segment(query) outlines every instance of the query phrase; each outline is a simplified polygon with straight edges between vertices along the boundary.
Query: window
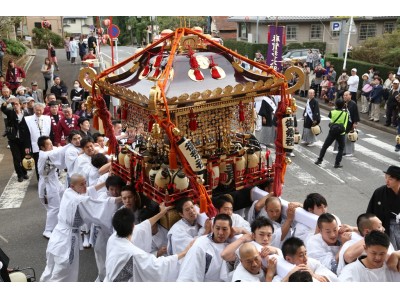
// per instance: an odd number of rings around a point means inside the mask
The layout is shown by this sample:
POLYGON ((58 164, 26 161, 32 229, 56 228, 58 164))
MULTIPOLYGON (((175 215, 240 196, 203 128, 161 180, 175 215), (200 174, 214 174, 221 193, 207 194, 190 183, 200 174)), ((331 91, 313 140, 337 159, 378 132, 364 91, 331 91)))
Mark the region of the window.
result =
POLYGON ((243 39, 247 39, 248 35, 247 24, 245 23, 240 23, 239 25, 240 27, 240 31, 239 31, 240 36, 239 37, 243 39))
POLYGON ((334 38, 338 38, 340 35, 340 31, 331 31, 331 37, 334 38))
POLYGON ((289 40, 297 40, 297 25, 287 25, 286 28, 286 39, 289 40))
POLYGON ((66 24, 75 24, 76 23, 76 19, 68 19, 64 18, 63 23, 66 24))
POLYGON ((311 40, 317 40, 322 39, 322 31, 323 29, 321 24, 311 24, 310 37, 311 40))
POLYGON ((376 35, 376 24, 372 23, 364 23, 360 24, 359 36, 359 40, 365 40, 370 37, 375 37, 376 35))
POLYGON ((395 29, 395 23, 393 22, 388 22, 384 23, 383 29, 383 33, 392 33, 395 29))

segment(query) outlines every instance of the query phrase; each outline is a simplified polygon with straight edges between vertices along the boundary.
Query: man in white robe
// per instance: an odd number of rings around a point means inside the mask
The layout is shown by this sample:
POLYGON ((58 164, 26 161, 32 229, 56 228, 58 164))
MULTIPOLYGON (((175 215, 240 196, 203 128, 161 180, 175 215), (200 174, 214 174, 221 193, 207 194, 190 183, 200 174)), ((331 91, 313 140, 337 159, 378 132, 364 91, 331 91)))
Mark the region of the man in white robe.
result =
POLYGON ((38 140, 38 145, 40 149, 39 153, 38 168, 39 177, 38 190, 38 195, 40 200, 46 209, 47 212, 45 229, 43 233, 43 236, 49 239, 52 232, 58 221, 57 217, 60 205, 60 201, 64 191, 64 188, 58 177, 57 168, 63 168, 63 158, 65 155, 65 147, 54 148, 49 136, 41 136, 38 140))
POLYGON ((273 278, 272 282, 288 282, 290 275, 297 271, 307 271, 311 274, 313 281, 318 282, 334 282, 338 281, 337 277, 334 273, 324 266, 317 260, 307 256, 307 250, 302 240, 296 237, 293 237, 286 239, 282 246, 282 250, 285 261, 278 257, 277 264, 277 275, 273 278))
POLYGON ((121 208, 113 216, 112 222, 115 232, 109 239, 107 245, 106 272, 105 282, 158 282, 175 281, 177 276, 178 269, 178 260, 184 257, 191 246, 191 242, 184 251, 178 254, 166 257, 157 257, 140 249, 133 244, 131 240, 133 231, 135 226, 134 221, 135 217, 131 209, 127 208, 121 208))
POLYGON ((306 244, 306 247, 308 251, 308 256, 312 258, 316 259, 322 263, 326 267, 334 273, 336 274, 337 270, 338 262, 339 252, 343 244, 348 241, 351 237, 351 232, 339 232, 339 228, 335 216, 329 213, 324 213, 319 216, 317 223, 320 233, 314 235, 309 238, 306 244))
POLYGON ((37 143, 40 136, 50 136, 51 128, 51 121, 50 116, 43 115, 45 105, 42 103, 34 103, 34 115, 25 117, 25 120, 29 129, 31 140, 32 152, 32 156, 35 162, 35 169, 38 180, 39 176, 37 166, 39 155, 39 148, 37 143))
POLYGON ((182 219, 175 223, 170 229, 168 233, 168 242, 167 249, 168 255, 176 254, 182 251, 194 238, 211 232, 211 225, 210 220, 207 220, 205 225, 203 228, 197 223, 198 214, 195 208, 193 201, 189 198, 183 198, 176 203, 175 208, 178 212, 182 219))
POLYGON ((67 173, 66 188, 70 187, 69 186, 70 177, 72 176, 74 168, 74 165, 79 154, 82 151, 80 147, 80 142, 82 138, 78 130, 72 130, 68 136, 68 143, 70 143, 65 146, 66 147, 65 156, 65 164, 67 169, 67 173))
MULTIPOLYGON (((373 230, 377 230, 382 232, 386 231, 382 225, 382 221, 375 215, 371 213, 364 213, 359 215, 357 219, 357 224, 358 232, 352 232, 351 239, 345 243, 343 245, 339 253, 337 273, 338 277, 340 275, 341 271, 346 265, 355 261, 363 254, 365 254, 365 243, 364 238, 367 234, 373 230)), ((390 243, 388 251, 388 255, 394 252, 394 246, 390 243)))
POLYGON ((261 260, 261 256, 254 244, 247 242, 242 245, 239 250, 240 260, 240 264, 236 268, 233 273, 232 282, 265 282, 265 274, 262 268, 261 260))
POLYGON ((72 174, 71 179, 70 188, 66 189, 62 198, 58 216, 58 223, 53 231, 48 244, 46 252, 47 261, 45 269, 40 279, 41 282, 54 281, 74 282, 78 281, 79 265, 79 252, 81 244, 81 240, 79 228, 84 222, 95 222, 107 226, 111 221, 112 216, 110 212, 113 212, 116 203, 113 201, 106 202, 97 200, 97 190, 104 186, 104 183, 87 188, 85 178, 79 174, 72 174))
POLYGON ((365 246, 364 246, 366 254, 359 257, 356 261, 349 264, 344 267, 339 276, 339 281, 350 282, 387 282, 400 281, 400 273, 390 270, 386 264, 386 258, 390 242, 389 237, 383 232, 377 230, 373 230, 365 236, 365 246))
POLYGON ((227 214, 219 214, 214 218, 214 222, 211 233, 205 236, 198 237, 195 241, 192 247, 188 252, 185 259, 181 265, 177 282, 214 282, 229 281, 228 271, 226 262, 222 259, 221 254, 228 242, 232 229, 232 220, 227 214))

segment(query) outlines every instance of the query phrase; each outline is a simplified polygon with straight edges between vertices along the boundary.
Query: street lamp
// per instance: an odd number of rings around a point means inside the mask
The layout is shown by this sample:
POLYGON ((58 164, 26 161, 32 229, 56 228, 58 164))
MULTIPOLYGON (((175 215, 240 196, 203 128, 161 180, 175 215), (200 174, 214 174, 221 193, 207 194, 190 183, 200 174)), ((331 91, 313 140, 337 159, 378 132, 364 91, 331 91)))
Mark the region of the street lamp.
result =
POLYGON ((134 45, 133 42, 132 32, 132 28, 130 24, 129 26, 128 24, 127 29, 130 33, 130 37, 132 46, 134 45))

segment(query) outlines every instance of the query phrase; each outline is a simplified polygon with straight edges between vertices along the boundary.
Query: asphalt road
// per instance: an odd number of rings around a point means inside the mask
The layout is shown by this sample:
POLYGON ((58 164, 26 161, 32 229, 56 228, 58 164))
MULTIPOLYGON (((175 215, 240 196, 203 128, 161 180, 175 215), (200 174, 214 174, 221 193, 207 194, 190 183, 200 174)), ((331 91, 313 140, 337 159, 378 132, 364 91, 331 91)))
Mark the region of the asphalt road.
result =
MULTIPOLYGON (((303 145, 295 145, 295 157, 291 158, 293 163, 288 167, 282 196, 285 200, 303 202, 307 194, 314 192, 319 192, 327 198, 329 211, 339 216, 343 223, 355 225, 356 217, 361 213, 365 212, 369 199, 375 189, 384 184, 384 176, 383 171, 391 164, 399 165, 399 154, 393 151, 394 147, 394 137, 393 130, 383 130, 369 126, 368 121, 359 125, 359 140, 356 144, 356 153, 354 157, 343 157, 343 169, 333 169, 334 155, 330 147, 321 168, 314 164, 326 135, 328 131, 328 119, 324 118, 321 124, 323 132, 319 137, 319 141, 315 147, 307 147, 303 145)), ((0 158, 1 162, 0 183, 0 215, 0 246, 11 258, 10 266, 33 267, 36 271, 37 280, 44 269, 46 260, 45 253, 47 241, 42 235, 45 219, 45 209, 40 203, 37 196, 37 179, 30 174, 31 179, 22 183, 15 183, 12 176, 13 168, 10 150, 6 148, 6 138, 0 138, 0 158), (7 199, 12 199, 13 203, 5 205, 7 199), (4 207, 8 205, 14 205, 14 208, 4 207)), ((94 281, 96 277, 96 270, 93 249, 80 251, 80 270, 79 281, 84 282, 94 281)), ((66 61, 64 51, 60 48, 57 52, 60 65, 59 75, 65 80, 68 86, 72 86, 72 82, 78 75, 80 65, 72 65, 66 61)), ((39 70, 46 54, 44 50, 38 50, 29 68, 27 82, 34 80, 39 81, 39 86, 44 84, 43 78, 39 70)), ((133 53, 133 48, 119 47, 119 62, 133 53)), ((299 101, 299 109, 297 113, 300 132, 302 131, 301 115, 305 104, 299 101)), ((109 48, 102 49, 106 55, 110 55, 109 48)), ((322 109, 322 115, 327 116, 329 111, 322 109)), ((0 121, 0 133, 5 125, 0 121)))

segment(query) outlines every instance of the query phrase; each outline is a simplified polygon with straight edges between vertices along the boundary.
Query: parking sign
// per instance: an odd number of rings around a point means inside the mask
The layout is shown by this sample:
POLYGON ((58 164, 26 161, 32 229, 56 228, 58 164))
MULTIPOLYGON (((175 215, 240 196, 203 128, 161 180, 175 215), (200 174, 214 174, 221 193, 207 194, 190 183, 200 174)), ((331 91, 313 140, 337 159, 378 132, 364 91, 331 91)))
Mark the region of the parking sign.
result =
POLYGON ((341 22, 335 21, 334 21, 330 23, 331 31, 340 31, 341 29, 341 22))

